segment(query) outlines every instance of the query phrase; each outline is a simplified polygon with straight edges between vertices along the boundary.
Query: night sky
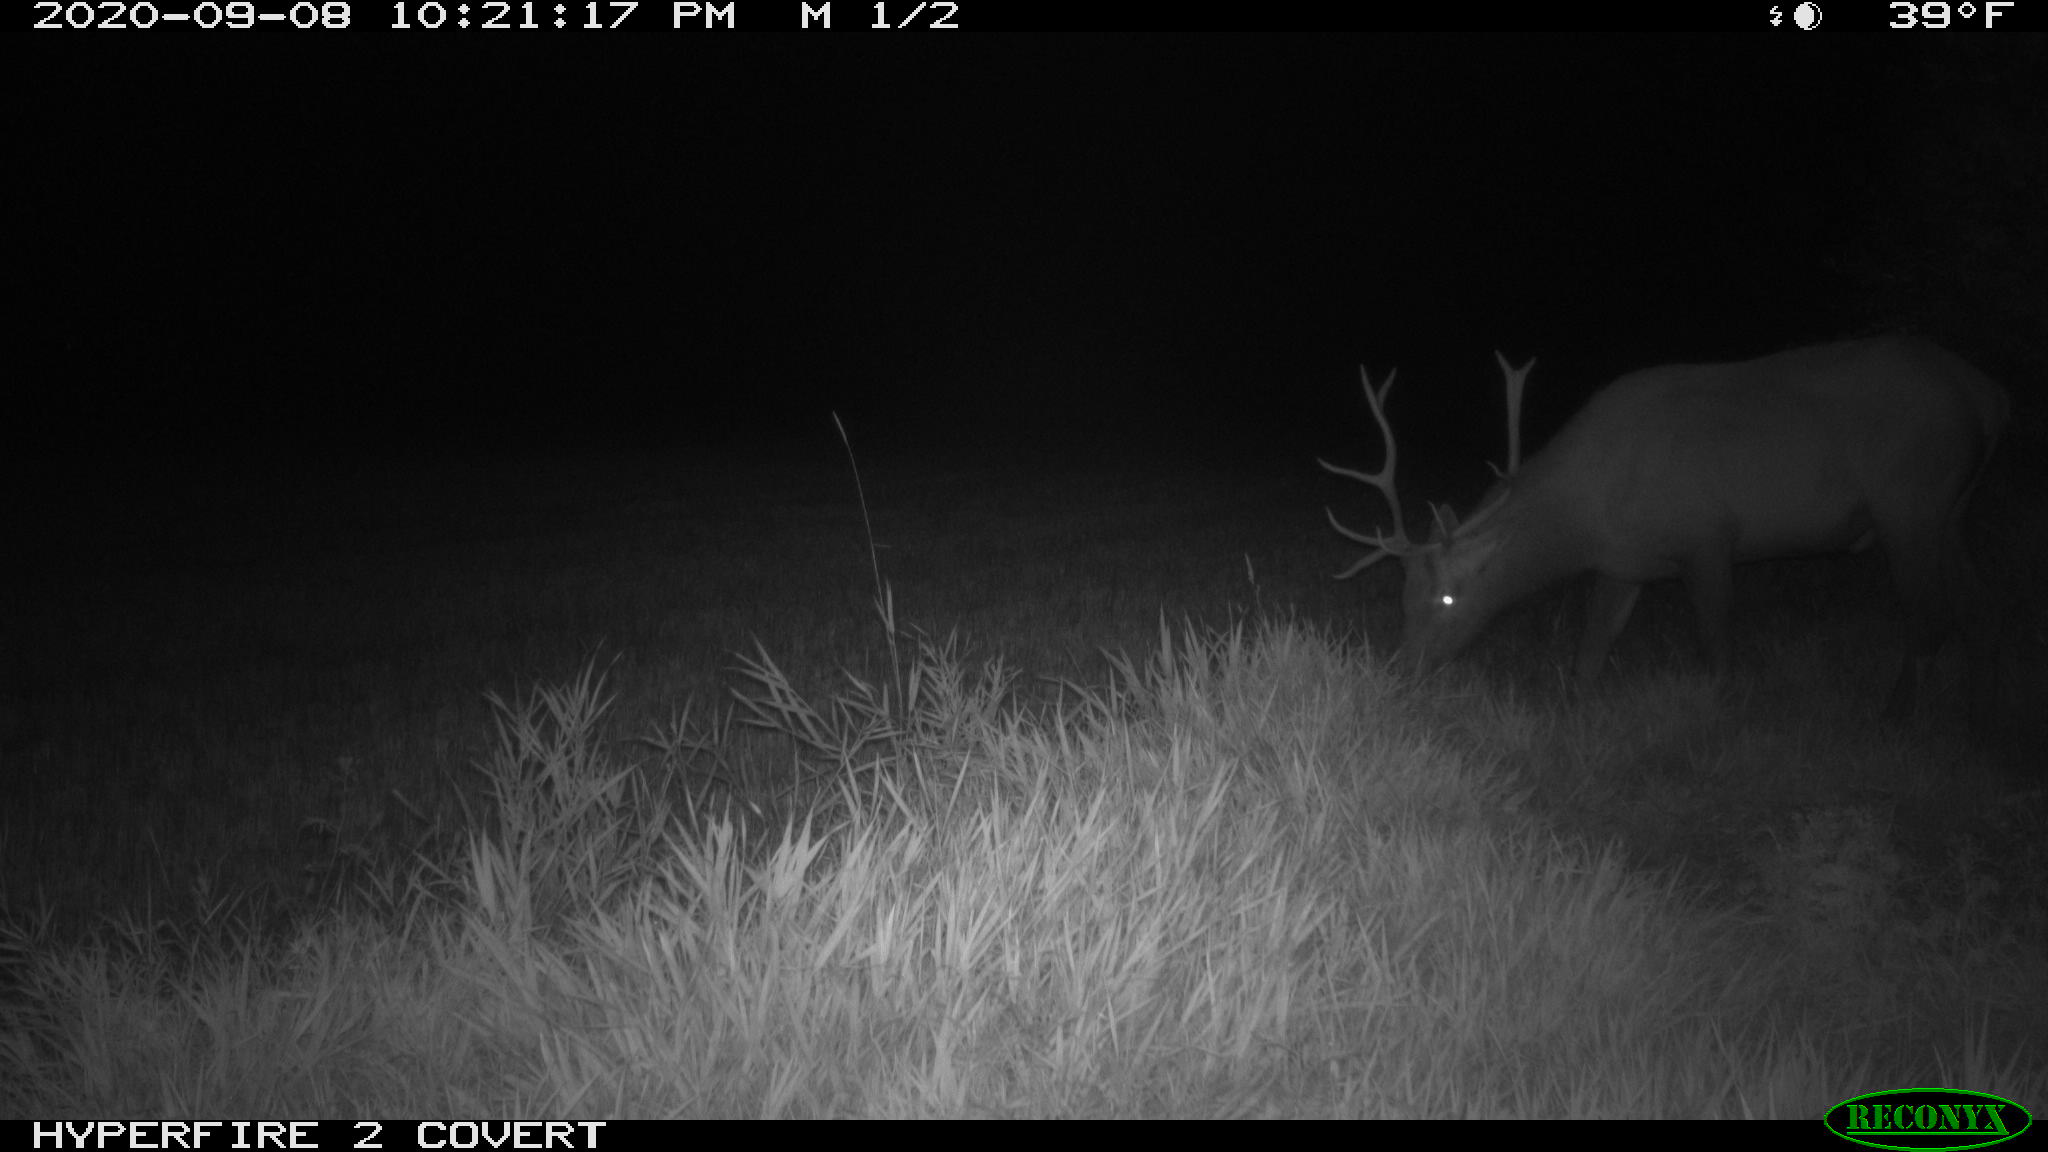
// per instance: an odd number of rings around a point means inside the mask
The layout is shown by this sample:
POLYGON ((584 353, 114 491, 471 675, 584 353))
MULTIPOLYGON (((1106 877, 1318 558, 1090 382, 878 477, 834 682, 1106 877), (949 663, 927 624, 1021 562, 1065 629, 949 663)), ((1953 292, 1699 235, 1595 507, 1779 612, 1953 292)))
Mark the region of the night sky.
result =
POLYGON ((835 410, 865 451, 888 456, 1053 466, 1147 459, 1308 467, 1314 455, 1369 455, 1355 366, 1403 370, 1396 414, 1420 447, 1499 455, 1494 349, 1540 360, 1528 403, 1538 443, 1597 383, 1653 362, 1736 358, 1935 317, 1884 262, 1944 241, 1930 226, 1958 190, 1926 185, 1930 147, 2004 99, 2037 32, 1886 32, 1884 5, 1835 6, 1818 32, 1769 25, 1769 5, 1558 9, 1510 28, 1467 8, 1393 17, 1199 16, 1179 6, 966 6, 952 31, 865 29, 874 8, 838 5, 833 31, 797 32, 797 5, 740 0, 735 31, 669 31, 664 8, 642 5, 622 31, 393 32, 389 6, 357 5, 350 30, 39 32, 29 37, 16 119, 29 323, 9 432, 16 489, 44 503, 206 476, 272 483, 384 460, 499 461, 529 456, 836 454, 835 410))

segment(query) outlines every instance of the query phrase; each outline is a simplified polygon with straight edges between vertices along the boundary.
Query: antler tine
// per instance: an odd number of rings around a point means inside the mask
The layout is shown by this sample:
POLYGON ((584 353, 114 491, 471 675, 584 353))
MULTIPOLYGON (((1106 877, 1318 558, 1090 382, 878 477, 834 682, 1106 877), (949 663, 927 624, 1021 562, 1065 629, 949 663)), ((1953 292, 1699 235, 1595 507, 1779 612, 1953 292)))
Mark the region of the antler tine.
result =
POLYGON ((1520 417, 1523 393, 1526 379, 1536 362, 1534 357, 1518 368, 1511 367, 1502 354, 1496 349, 1496 359, 1503 374, 1506 394, 1509 447, 1508 466, 1504 472, 1496 467, 1495 474, 1501 478, 1514 475, 1518 471, 1521 456, 1520 417))
POLYGON ((1362 386, 1370 410, 1381 433, 1384 447, 1384 461, 1381 469, 1371 473, 1340 467, 1318 457, 1318 464, 1329 472, 1368 484, 1382 494, 1392 513, 1394 535, 1390 540, 1383 531, 1368 535, 1350 529, 1337 520, 1332 510, 1326 508, 1326 515, 1335 529, 1346 538, 1372 546, 1375 550, 1338 575, 1338 579, 1348 578, 1390 555, 1406 556, 1417 548, 1406 535, 1395 485, 1397 448, 1392 428, 1385 415, 1384 402, 1395 380, 1396 371, 1391 371, 1384 382, 1375 389, 1363 364, 1360 370, 1362 386))

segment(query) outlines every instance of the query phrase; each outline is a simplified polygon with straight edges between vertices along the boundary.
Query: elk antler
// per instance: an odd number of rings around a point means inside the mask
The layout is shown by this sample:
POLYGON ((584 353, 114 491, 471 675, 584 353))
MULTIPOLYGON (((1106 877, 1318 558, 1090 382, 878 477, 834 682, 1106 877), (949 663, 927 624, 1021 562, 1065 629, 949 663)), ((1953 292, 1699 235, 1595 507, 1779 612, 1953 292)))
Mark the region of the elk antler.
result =
POLYGON ((1386 381, 1375 389, 1365 368, 1360 365, 1362 387, 1370 410, 1381 432, 1385 451, 1382 469, 1372 473, 1342 468, 1318 457, 1318 464, 1329 472, 1365 483, 1380 491, 1391 510, 1395 536, 1389 540, 1382 531, 1369 536, 1350 529, 1337 520, 1333 512, 1326 507, 1326 513, 1333 527, 1346 538, 1372 546, 1374 550, 1337 575, 1337 579, 1349 578, 1388 556, 1405 557, 1419 549, 1406 535, 1395 485, 1397 450, 1393 431, 1384 413, 1384 401, 1395 380, 1395 372, 1391 370, 1386 381))

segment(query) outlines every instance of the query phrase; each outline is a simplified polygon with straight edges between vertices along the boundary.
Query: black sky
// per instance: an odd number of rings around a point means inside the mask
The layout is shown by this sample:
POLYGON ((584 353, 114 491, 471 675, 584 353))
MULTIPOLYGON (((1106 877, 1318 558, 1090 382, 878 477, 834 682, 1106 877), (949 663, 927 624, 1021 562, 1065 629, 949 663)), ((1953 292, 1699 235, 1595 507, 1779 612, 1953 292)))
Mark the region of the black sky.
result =
MULTIPOLYGON (((353 460, 563 453, 831 451, 835 409, 873 452, 1029 459, 1220 455, 1295 463, 1362 444, 1353 365, 1401 366, 1411 428, 1464 420, 1495 385, 1490 351, 1543 358, 1530 400, 1539 434, 1599 381, 1646 362, 1753 355, 1866 326, 1850 276, 1900 178, 1903 124, 1925 111, 1924 40, 1882 31, 1883 5, 1835 12, 1816 33, 1769 25, 1766 5, 1559 11, 1509 27, 1465 9, 1415 18, 1202 16, 1171 6, 963 8, 958 31, 870 31, 867 9, 840 5, 832 32, 794 32, 796 6, 740 2, 737 30, 670 32, 650 5, 622 32, 394 33, 387 6, 358 5, 349 31, 40 32, 30 37, 21 119, 30 349, 14 427, 46 475, 313 470, 353 460)), ((1479 453, 1499 438, 1491 411, 1471 425, 1479 453)))

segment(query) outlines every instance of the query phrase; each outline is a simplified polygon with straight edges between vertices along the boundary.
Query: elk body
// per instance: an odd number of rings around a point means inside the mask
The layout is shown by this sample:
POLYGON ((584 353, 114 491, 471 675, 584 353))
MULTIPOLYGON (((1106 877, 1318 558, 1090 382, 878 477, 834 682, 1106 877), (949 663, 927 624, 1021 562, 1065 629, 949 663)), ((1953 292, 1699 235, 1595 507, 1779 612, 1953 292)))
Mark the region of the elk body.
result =
POLYGON ((1385 442, 1385 462, 1377 474, 1321 465, 1379 489, 1394 510, 1394 536, 1360 534, 1329 518, 1340 533, 1375 549, 1339 576, 1347 578, 1391 554, 1405 564, 1403 655, 1422 670, 1455 656, 1497 613, 1548 586, 1589 571, 1595 577, 1575 666, 1581 686, 1595 679, 1647 581, 1683 580, 1694 608, 1701 642, 1718 681, 1728 673, 1732 565, 1751 560, 1882 547, 1911 619, 1904 662, 1886 708, 1890 715, 1909 713, 1917 690, 1948 631, 1961 629, 1969 651, 1971 720, 1987 722, 1994 694, 1988 612, 1960 539, 1965 500, 2007 420, 2008 397, 1996 383, 1959 357, 1916 337, 1892 336, 1807 347, 1739 363, 1661 366, 1624 375, 1594 395, 1543 450, 1518 469, 1518 412, 1522 384, 1534 361, 1517 370, 1500 361, 1509 392, 1510 468, 1465 522, 1441 510, 1428 542, 1415 544, 1404 533, 1394 484, 1395 442, 1383 405, 1394 376, 1377 387, 1364 378, 1365 396, 1385 442))

